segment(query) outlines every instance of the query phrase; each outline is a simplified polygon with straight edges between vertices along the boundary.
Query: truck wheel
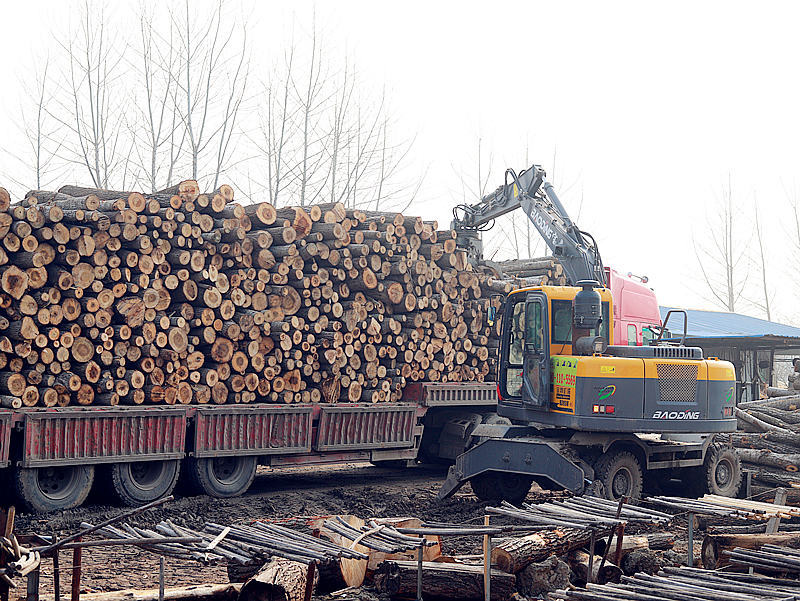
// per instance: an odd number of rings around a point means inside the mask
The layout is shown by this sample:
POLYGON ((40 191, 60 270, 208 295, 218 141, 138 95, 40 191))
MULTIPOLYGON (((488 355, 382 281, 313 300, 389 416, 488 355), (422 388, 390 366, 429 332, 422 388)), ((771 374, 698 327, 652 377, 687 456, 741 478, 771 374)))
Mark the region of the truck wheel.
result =
POLYGON ((46 512, 70 509, 80 506, 86 499, 91 489, 94 479, 95 470, 93 465, 80 465, 76 466, 29 468, 17 468, 15 472, 15 486, 18 495, 28 509, 34 512, 46 512))
POLYGON ((514 505, 520 505, 525 499, 532 485, 532 478, 519 474, 493 472, 489 471, 475 476, 470 481, 473 492, 481 501, 488 503, 499 503, 505 500, 514 505))
POLYGON ((117 497, 123 504, 134 507, 145 504, 170 494, 174 489, 178 479, 180 470, 180 460, 165 460, 163 461, 148 461, 121 463, 113 464, 110 469, 112 486, 117 497))
POLYGON ((706 492, 716 495, 728 497, 735 497, 739 492, 742 476, 740 459, 734 449, 725 445, 714 443, 707 450, 703 466, 705 478, 706 492))
POLYGON ((243 494, 250 486, 254 479, 258 462, 255 456, 222 457, 193 459, 189 460, 189 477, 196 488, 213 497, 220 498, 234 497, 243 494))
POLYGON ((627 451, 613 451, 604 454, 599 457, 594 466, 595 476, 602 484, 605 498, 611 500, 617 500, 623 496, 633 499, 641 498, 643 483, 643 478, 641 466, 637 458, 631 453, 627 451))

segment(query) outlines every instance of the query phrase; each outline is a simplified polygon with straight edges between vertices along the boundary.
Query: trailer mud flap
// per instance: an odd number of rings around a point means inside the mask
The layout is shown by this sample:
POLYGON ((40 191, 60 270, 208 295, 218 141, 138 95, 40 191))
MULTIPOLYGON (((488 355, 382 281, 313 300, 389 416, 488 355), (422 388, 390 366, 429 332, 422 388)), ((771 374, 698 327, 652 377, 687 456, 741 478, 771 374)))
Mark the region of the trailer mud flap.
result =
POLYGON ((441 500, 448 498, 473 477, 488 471, 516 473, 550 480, 557 486, 579 494, 583 491, 585 479, 583 470, 561 454, 558 449, 546 442, 521 439, 489 439, 479 444, 457 457, 455 464, 450 467, 447 478, 437 496, 441 500))
POLYGON ((10 411, 0 411, 0 468, 7 467, 9 463, 10 441, 11 430, 12 428, 11 421, 12 415, 10 411))

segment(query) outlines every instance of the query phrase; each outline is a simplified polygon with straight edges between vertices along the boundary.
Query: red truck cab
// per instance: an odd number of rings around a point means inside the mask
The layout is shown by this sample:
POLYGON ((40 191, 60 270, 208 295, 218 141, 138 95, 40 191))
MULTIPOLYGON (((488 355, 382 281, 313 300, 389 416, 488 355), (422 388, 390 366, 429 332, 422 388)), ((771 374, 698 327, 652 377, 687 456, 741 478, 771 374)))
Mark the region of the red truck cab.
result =
POLYGON ((660 326, 662 322, 655 293, 646 285, 646 281, 639 281, 622 275, 610 268, 605 268, 607 281, 613 297, 614 344, 634 346, 639 345, 647 345, 656 335, 648 326, 660 326))

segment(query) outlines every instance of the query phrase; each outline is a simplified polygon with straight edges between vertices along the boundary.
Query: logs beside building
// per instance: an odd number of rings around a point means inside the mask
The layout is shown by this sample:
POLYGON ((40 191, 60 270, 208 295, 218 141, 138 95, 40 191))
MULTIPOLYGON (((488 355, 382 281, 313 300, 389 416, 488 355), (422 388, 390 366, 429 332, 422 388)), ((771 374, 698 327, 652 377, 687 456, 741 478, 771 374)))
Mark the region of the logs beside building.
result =
POLYGON ((498 324, 487 326, 488 306, 499 301, 496 293, 511 291, 513 283, 496 279, 491 270, 471 267, 451 231, 439 231, 436 223, 400 214, 347 210, 340 203, 276 209, 266 202, 244 206, 234 203, 230 185, 203 195, 192 180, 160 193, 116 192, 67 186, 56 192, 32 191, 12 206, 8 193, 0 187, 0 407, 174 403, 279 402, 371 402, 399 400, 404 386, 410 381, 492 381, 495 371, 498 324))

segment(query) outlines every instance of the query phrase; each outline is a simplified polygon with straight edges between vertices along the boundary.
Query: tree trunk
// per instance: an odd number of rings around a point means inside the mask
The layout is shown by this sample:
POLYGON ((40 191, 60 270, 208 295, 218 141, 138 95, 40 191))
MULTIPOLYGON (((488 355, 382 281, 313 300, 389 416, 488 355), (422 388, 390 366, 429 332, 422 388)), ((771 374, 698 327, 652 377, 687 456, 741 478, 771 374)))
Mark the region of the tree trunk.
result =
MULTIPOLYGON (((484 577, 483 567, 448 563, 423 562, 422 590, 424 598, 436 598, 457 601, 479 601, 484 599, 483 581, 484 577)), ((414 598, 417 588, 417 562, 405 561, 388 561, 381 564, 373 579, 378 592, 394 597, 414 598)), ((513 575, 497 570, 491 570, 491 599, 495 601, 506 601, 515 590, 516 579, 513 575)))
POLYGON ((308 583, 309 565, 277 557, 273 558, 261 568, 258 573, 243 585, 239 597, 239 601, 304 601, 307 587, 311 586, 313 592, 318 580, 316 570, 312 568, 314 574, 312 583, 308 583))

